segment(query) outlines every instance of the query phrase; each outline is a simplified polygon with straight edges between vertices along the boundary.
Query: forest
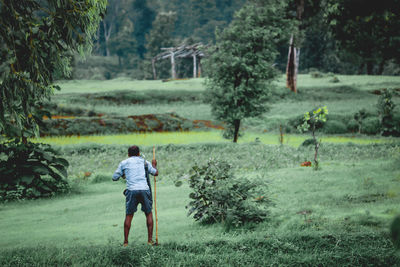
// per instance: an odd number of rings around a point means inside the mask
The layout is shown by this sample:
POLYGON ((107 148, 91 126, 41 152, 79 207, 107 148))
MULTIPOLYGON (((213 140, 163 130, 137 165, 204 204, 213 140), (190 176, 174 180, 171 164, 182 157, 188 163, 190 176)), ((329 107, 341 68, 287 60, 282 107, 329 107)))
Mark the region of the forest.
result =
MULTIPOLYGON (((244 5, 245 0, 207 0, 203 1, 185 0, 180 1, 130 0, 109 0, 105 19, 99 25, 93 50, 94 57, 89 57, 83 62, 77 60, 72 78, 101 79, 109 79, 124 75, 136 79, 151 79, 151 58, 162 52, 161 48, 201 42, 205 44, 215 44, 215 29, 223 29, 231 22, 235 12, 244 5)), ((399 64, 398 27, 399 1, 385 1, 379 4, 374 1, 334 1, 290 0, 282 16, 293 19, 298 28, 297 46, 301 49, 299 69, 300 73, 307 73, 311 71, 331 72, 343 74, 398 75, 400 71, 399 64)), ((289 40, 282 40, 278 45, 279 56, 274 60, 278 70, 285 71, 287 60, 289 40)), ((180 78, 191 77, 191 60, 178 58, 177 71, 180 78)), ((161 62, 159 67, 161 78, 170 78, 169 62, 161 62)))

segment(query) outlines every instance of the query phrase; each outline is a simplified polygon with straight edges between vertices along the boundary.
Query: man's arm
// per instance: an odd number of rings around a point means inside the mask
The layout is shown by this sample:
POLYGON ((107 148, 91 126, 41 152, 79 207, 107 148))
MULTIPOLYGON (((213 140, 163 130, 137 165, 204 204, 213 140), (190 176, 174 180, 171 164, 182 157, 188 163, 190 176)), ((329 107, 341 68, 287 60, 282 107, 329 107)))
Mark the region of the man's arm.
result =
POLYGON ((154 176, 158 176, 158 171, 156 167, 157 167, 157 162, 156 160, 152 160, 152 162, 151 166, 149 165, 148 169, 149 173, 153 175, 154 176))
POLYGON ((113 175, 112 180, 114 181, 118 181, 120 177, 124 175, 122 168, 122 163, 120 163, 117 169, 113 175))

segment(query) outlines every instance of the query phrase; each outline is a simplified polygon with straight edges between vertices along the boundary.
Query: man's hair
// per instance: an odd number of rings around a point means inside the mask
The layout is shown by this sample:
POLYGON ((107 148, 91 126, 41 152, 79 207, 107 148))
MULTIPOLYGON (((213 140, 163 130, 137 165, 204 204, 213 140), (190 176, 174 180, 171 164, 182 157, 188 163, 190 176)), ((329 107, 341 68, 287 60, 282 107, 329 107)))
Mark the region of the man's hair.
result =
POLYGON ((139 147, 135 145, 134 145, 130 147, 129 147, 128 151, 128 155, 129 157, 134 156, 139 156, 139 151, 140 153, 139 147))

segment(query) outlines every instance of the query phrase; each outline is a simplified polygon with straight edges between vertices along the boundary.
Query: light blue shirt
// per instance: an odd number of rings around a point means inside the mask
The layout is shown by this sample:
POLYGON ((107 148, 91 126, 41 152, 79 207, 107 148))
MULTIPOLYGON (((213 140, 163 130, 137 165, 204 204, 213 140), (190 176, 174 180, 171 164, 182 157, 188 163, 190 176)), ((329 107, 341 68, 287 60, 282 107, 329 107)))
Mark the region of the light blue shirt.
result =
MULTIPOLYGON (((126 185, 128 190, 150 190, 146 180, 144 163, 145 161, 142 157, 138 156, 132 156, 127 159, 122 161, 115 172, 112 179, 116 181, 125 174, 126 181, 126 185)), ((147 160, 148 168, 148 172, 153 175, 155 175, 157 171, 147 160)))

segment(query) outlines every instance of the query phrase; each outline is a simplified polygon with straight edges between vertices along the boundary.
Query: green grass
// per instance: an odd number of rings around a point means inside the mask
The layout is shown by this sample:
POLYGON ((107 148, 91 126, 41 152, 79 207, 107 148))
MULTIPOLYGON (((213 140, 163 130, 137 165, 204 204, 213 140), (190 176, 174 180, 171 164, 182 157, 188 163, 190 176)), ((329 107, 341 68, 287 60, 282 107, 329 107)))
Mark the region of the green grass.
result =
MULTIPOLYGON (((385 88, 400 88, 400 78, 395 76, 358 76, 338 75, 341 82, 337 83, 329 83, 331 77, 313 78, 309 75, 299 75, 298 87, 300 93, 296 95, 290 92, 285 86, 285 79, 282 75, 276 83, 277 87, 273 90, 273 94, 266 104, 271 109, 258 118, 245 119, 242 125, 252 131, 260 131, 265 130, 277 132, 279 124, 287 124, 288 120, 300 115, 314 107, 327 105, 331 115, 346 116, 352 116, 362 108, 373 114, 377 113, 376 105, 379 97, 370 91, 385 88)), ((194 79, 168 82, 164 83, 160 81, 134 81, 122 78, 108 81, 68 81, 60 82, 62 90, 54 97, 54 101, 65 106, 76 107, 82 107, 82 104, 78 104, 71 100, 71 94, 108 92, 118 90, 132 90, 151 95, 155 91, 178 97, 179 90, 188 90, 195 92, 204 90, 204 79, 194 79)), ((122 116, 148 114, 155 113, 176 112, 179 116, 193 120, 198 119, 212 120, 211 108, 207 103, 189 102, 163 103, 161 99, 154 99, 153 103, 134 105, 100 102, 87 101, 86 108, 99 113, 114 114, 122 116)), ((395 112, 400 114, 400 97, 396 96, 392 99, 396 105, 395 112)))
MULTIPOLYGON (((316 79, 306 75, 299 75, 299 95, 292 95, 285 87, 283 75, 279 80, 275 94, 269 104, 272 108, 261 117, 245 121, 245 134, 236 145, 222 138, 220 131, 133 134, 101 136, 46 137, 33 140, 54 145, 70 163, 68 170, 72 190, 70 194, 42 200, 13 202, 0 204, 0 254, 0 266, 222 266, 400 266, 400 255, 394 249, 388 233, 389 224, 400 211, 400 144, 397 139, 358 135, 318 135, 322 140, 320 151, 320 170, 299 166, 303 162, 314 158, 313 148, 299 146, 310 135, 284 134, 284 146, 278 145, 277 126, 280 120, 287 121, 318 105, 327 105, 331 114, 350 116, 363 107, 376 114, 377 96, 368 91, 387 87, 400 88, 400 77, 370 76, 338 76, 340 83, 329 83, 330 77, 316 79), (194 164, 205 164, 211 158, 226 160, 231 164, 236 176, 267 181, 267 192, 275 204, 270 209, 270 220, 256 225, 250 224, 238 229, 227 229, 220 225, 203 225, 186 216, 190 190, 186 184, 181 187, 174 187, 174 181, 187 175, 194 164), (127 146, 139 144, 144 155, 151 159, 152 148, 155 144, 160 173, 157 184, 157 199, 160 247, 146 246, 145 218, 140 212, 134 216, 130 245, 126 250, 121 247, 124 214, 123 181, 111 182, 111 176, 120 161, 126 158, 127 146), (301 211, 308 211, 308 215, 301 215, 301 211)), ((122 78, 108 81, 60 81, 62 89, 55 98, 59 103, 74 106, 67 99, 68 94, 106 92, 116 90, 157 90, 169 93, 179 90, 204 90, 203 79, 164 82, 158 81, 134 81, 122 78)), ((172 112, 189 119, 211 119, 211 109, 207 103, 176 102, 171 104, 121 105, 110 104, 88 105, 84 107, 101 113, 125 115, 172 112)), ((400 97, 394 97, 395 104, 399 105, 400 97)))
MULTIPOLYGON (((34 142, 41 142, 56 145, 81 144, 89 143, 108 144, 122 144, 127 145, 134 144, 148 146, 154 145, 177 144, 184 144, 207 143, 213 142, 216 143, 229 143, 233 141, 224 139, 220 131, 193 132, 174 132, 152 133, 138 133, 119 135, 82 136, 58 137, 45 137, 33 139, 34 142)), ((321 136, 321 138, 323 143, 346 143, 365 144, 393 142, 396 139, 390 138, 359 136, 321 136)), ((257 137, 262 144, 279 144, 279 134, 259 133, 260 134, 246 132, 244 136, 240 138, 238 142, 243 143, 255 142, 257 137)), ((312 137, 309 135, 305 135, 285 134, 283 143, 292 146, 297 147, 305 140, 312 137)))
POLYGON ((94 93, 105 92, 115 90, 133 90, 137 91, 148 90, 191 90, 196 91, 204 89, 203 83, 204 79, 199 78, 197 79, 179 80, 166 82, 162 82, 161 80, 150 81, 146 80, 133 80, 126 78, 119 78, 105 81, 99 80, 75 80, 59 81, 57 84, 61 87, 61 91, 56 91, 55 94, 74 93, 94 93))
MULTIPOLYGON (((87 106, 86 109, 98 113, 111 115, 124 116, 138 115, 151 114, 175 113, 184 118, 192 120, 200 119, 203 120, 211 120, 213 119, 210 106, 206 104, 200 103, 192 104, 194 103, 172 103, 170 104, 149 104, 127 105, 106 105, 102 104, 92 105, 87 106)), ((71 108, 82 108, 82 105, 80 105, 69 103, 62 103, 62 105, 67 106, 71 108)))
MULTIPOLYGON (((128 250, 120 249, 124 213, 123 182, 106 181, 99 183, 92 183, 96 174, 111 175, 120 160, 126 157, 126 145, 72 145, 62 147, 62 151, 71 163, 70 168, 72 183, 79 186, 81 192, 51 199, 7 203, 0 206, 0 227, 8 232, 0 237, 0 265, 7 266, 18 264, 41 265, 81 265, 114 266, 133 264, 137 266, 205 266, 246 264, 267 266, 271 265, 372 266, 395 266, 400 263, 388 236, 388 225, 396 214, 400 213, 398 204, 400 199, 400 167, 396 163, 400 158, 400 144, 353 145, 327 144, 321 148, 321 170, 317 171, 299 166, 300 162, 313 154, 311 149, 257 144, 166 145, 157 148, 160 176, 157 185, 157 195, 160 247, 145 247, 146 236, 144 215, 140 213, 135 215, 128 250), (238 176, 245 175, 251 179, 262 179, 268 182, 268 191, 275 204, 271 209, 270 220, 264 223, 228 231, 220 225, 207 226, 196 223, 186 215, 185 206, 189 200, 189 190, 188 186, 176 187, 172 183, 178 176, 186 174, 195 162, 203 164, 212 156, 228 160, 238 176), (86 181, 76 173, 77 169, 94 172, 86 181), (312 211, 307 217, 297 213, 304 210, 312 211)), ((151 147, 142 147, 145 154, 151 154, 151 147)))
MULTIPOLYGON (((202 78, 164 82, 160 80, 151 81, 143 80, 131 80, 127 78, 120 78, 106 81, 96 80, 73 80, 59 81, 57 84, 61 87, 61 91, 56 91, 56 94, 73 93, 91 93, 104 92, 114 90, 191 90, 193 91, 204 90, 204 79, 202 78)), ((381 86, 388 87, 394 87, 398 88, 400 85, 400 77, 394 76, 378 76, 356 75, 334 75, 340 79, 340 83, 330 83, 329 80, 333 77, 313 78, 307 74, 298 75, 298 85, 299 89, 313 87, 311 88, 327 87, 354 86, 363 90, 380 89, 381 86)), ((280 87, 285 87, 285 76, 283 75, 277 80, 277 85, 280 87)))

